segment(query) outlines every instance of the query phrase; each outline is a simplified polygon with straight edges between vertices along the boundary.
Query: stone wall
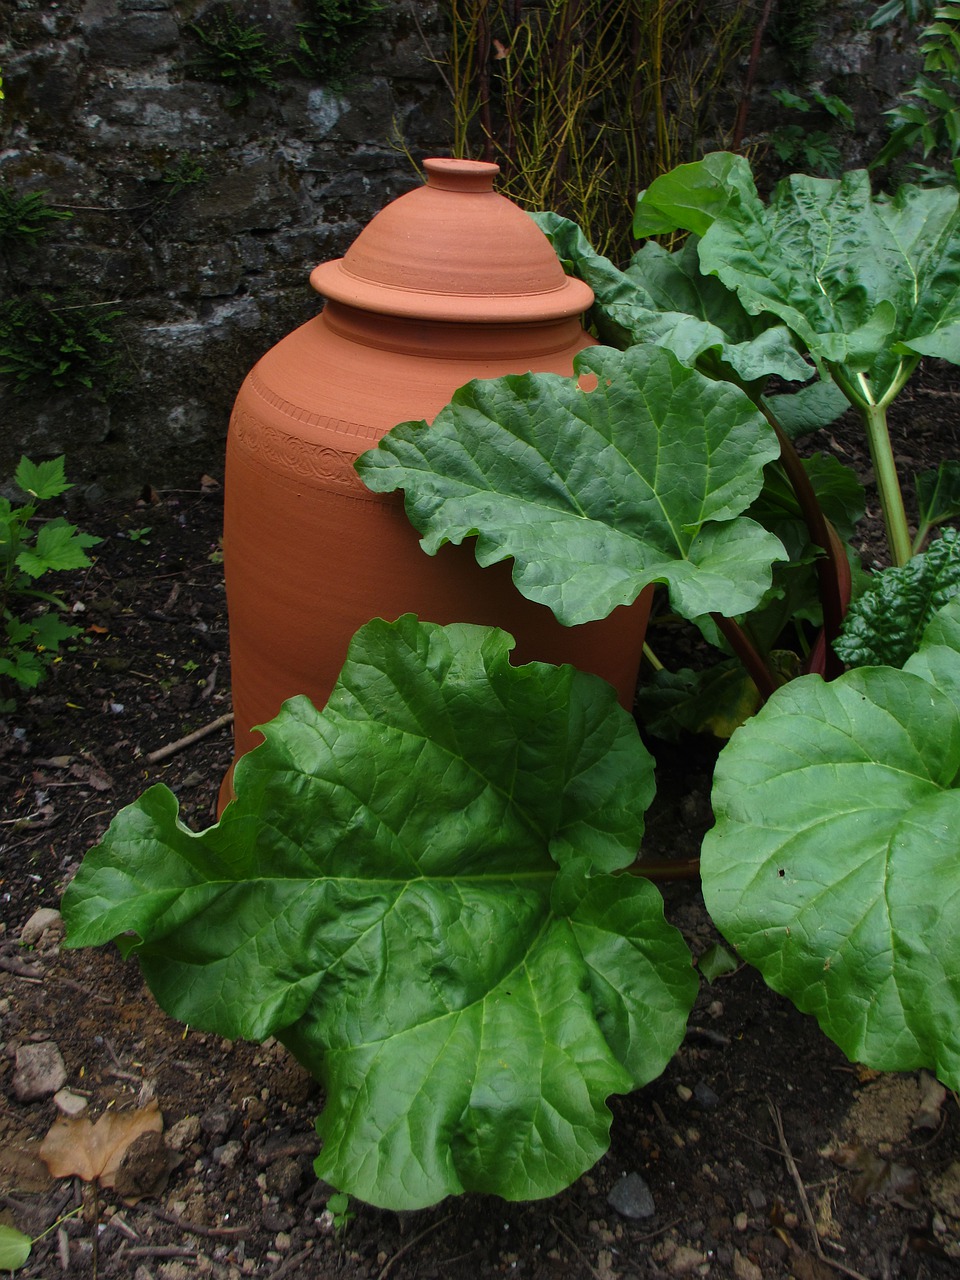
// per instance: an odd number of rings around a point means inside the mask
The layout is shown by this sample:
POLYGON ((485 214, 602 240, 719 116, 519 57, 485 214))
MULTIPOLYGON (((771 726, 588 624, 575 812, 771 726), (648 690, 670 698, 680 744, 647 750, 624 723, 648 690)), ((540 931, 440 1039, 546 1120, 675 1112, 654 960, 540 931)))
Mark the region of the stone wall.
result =
MULTIPOLYGON (((417 182, 416 160, 450 151, 448 96, 433 55, 444 47, 443 4, 386 0, 341 82, 327 84, 288 65, 278 72, 276 89, 199 76, 195 65, 201 48, 190 26, 223 11, 222 0, 0 0, 0 64, 7 99, 0 106, 0 184, 17 193, 45 192, 48 203, 73 214, 33 248, 3 241, 0 207, 0 284, 4 297, 31 292, 49 300, 69 344, 72 323, 102 321, 111 344, 79 331, 93 358, 81 382, 69 371, 24 380, 22 394, 11 393, 14 378, 0 376, 0 478, 9 476, 21 451, 38 458, 66 452, 71 476, 91 492, 194 484, 203 472, 220 475, 227 419, 239 385, 257 357, 320 305, 307 282, 316 262, 341 255, 381 205, 417 182), (247 88, 249 101, 230 105, 247 88)), ((907 29, 867 30, 872 0, 777 0, 782 32, 801 20, 817 23, 802 77, 852 101, 858 129, 842 139, 846 164, 861 162, 883 140, 882 112, 905 81, 907 29)), ((233 13, 260 24, 276 47, 294 48, 308 0, 233 0, 233 13)), ((763 87, 791 80, 778 60, 786 46, 771 42, 764 56, 748 132, 762 153, 764 133, 777 118, 763 87)), ((33 333, 49 357, 53 338, 33 333)))
MULTIPOLYGON (((62 320, 116 316, 104 326, 115 342, 90 342, 95 358, 88 388, 75 380, 58 392, 48 377, 26 379, 21 394, 11 394, 9 376, 0 395, 0 476, 8 476, 21 452, 37 457, 67 452, 69 473, 86 486, 107 488, 195 483, 204 471, 219 475, 229 408, 245 374, 258 356, 320 305, 307 280, 315 263, 342 254, 366 222, 389 200, 417 183, 416 159, 447 150, 446 93, 429 49, 442 36, 435 5, 387 1, 341 83, 324 85, 288 66, 279 70, 277 90, 255 87, 248 102, 234 107, 236 81, 200 79, 189 68, 202 50, 189 27, 218 8, 198 0, 0 0, 0 64, 7 99, 0 106, 0 181, 19 194, 44 191, 48 202, 73 214, 35 246, 0 244, 3 296, 37 290, 53 300, 62 320)), ((276 47, 293 48, 305 6, 298 0, 243 1, 233 11, 260 24, 276 47)))

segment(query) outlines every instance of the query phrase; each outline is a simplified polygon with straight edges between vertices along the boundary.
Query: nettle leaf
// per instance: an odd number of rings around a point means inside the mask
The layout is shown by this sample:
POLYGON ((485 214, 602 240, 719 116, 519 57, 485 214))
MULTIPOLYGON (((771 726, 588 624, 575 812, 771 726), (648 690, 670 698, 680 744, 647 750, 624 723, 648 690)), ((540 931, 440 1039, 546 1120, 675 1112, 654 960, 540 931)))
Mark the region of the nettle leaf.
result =
POLYGON ((85 567, 91 563, 85 549, 100 543, 101 538, 81 532, 61 517, 46 521, 38 531, 34 547, 21 550, 15 560, 16 565, 35 580, 50 570, 65 570, 85 567))
POLYGON ((830 683, 809 675, 780 689, 754 718, 739 729, 720 756, 712 795, 716 824, 704 840, 701 865, 705 901, 713 920, 746 961, 758 967, 768 984, 810 1014, 850 1058, 882 1071, 930 1068, 949 1087, 960 1087, 960 796, 956 787, 960 758, 960 712, 952 700, 919 675, 889 667, 853 671, 830 683))
POLYGON ((236 796, 218 825, 196 835, 179 823, 173 793, 157 785, 116 817, 100 847, 89 854, 62 901, 70 946, 98 945, 124 934, 161 1006, 188 1023, 230 1037, 279 1037, 323 1083, 326 1097, 317 1174, 342 1191, 383 1207, 412 1210, 469 1189, 517 1199, 554 1195, 596 1161, 608 1145, 608 1095, 632 1090, 660 1073, 680 1042, 697 984, 680 934, 665 923, 659 893, 645 880, 608 874, 634 860, 653 786, 652 762, 610 685, 568 667, 509 665, 510 636, 483 627, 422 625, 408 615, 392 625, 376 619, 355 635, 342 674, 323 713, 301 697, 290 700, 264 731, 266 741, 236 766, 236 796))
POLYGON ((670 349, 685 365, 701 364, 701 371, 742 383, 762 382, 773 375, 788 381, 807 381, 813 372, 796 348, 795 341, 785 326, 748 314, 732 291, 700 270, 695 239, 673 254, 652 242, 644 245, 624 272, 596 252, 576 224, 553 213, 533 215, 551 241, 567 272, 586 281, 596 294, 592 314, 602 341, 621 348, 647 342, 670 349))
POLYGON ((65 455, 55 459, 34 463, 25 456, 21 456, 14 478, 16 484, 23 492, 32 496, 39 500, 46 500, 57 496, 74 486, 67 482, 65 475, 65 455))
POLYGON ((476 557, 483 567, 512 556, 514 583, 524 596, 550 607, 562 624, 573 625, 607 616, 617 605, 631 603, 650 582, 666 582, 674 610, 690 618, 717 610, 729 616, 752 609, 770 584, 772 563, 785 557, 780 541, 740 514, 760 491, 763 465, 780 453, 774 434, 744 392, 683 366, 671 352, 647 346, 622 351, 592 347, 575 358, 576 375, 530 374, 469 383, 430 425, 409 422, 396 428, 355 464, 365 484, 377 493, 406 489, 406 508, 428 554, 477 534, 476 557))
POLYGON ((915 556, 904 566, 885 569, 871 577, 871 586, 850 606, 841 634, 834 643, 834 649, 842 661, 852 666, 887 665, 900 668, 918 648, 925 628, 939 608, 960 591, 960 532, 947 528, 923 553, 915 556))
POLYGON ((875 401, 896 390, 904 356, 935 355, 960 363, 960 221, 957 190, 904 186, 892 198, 871 196, 868 172, 858 169, 833 180, 794 175, 778 183, 766 207, 751 184, 741 183, 703 236, 699 248, 701 267, 735 290, 748 312, 775 314, 801 339, 820 366, 829 366, 837 377, 841 368, 858 396, 858 374, 868 378, 875 401))

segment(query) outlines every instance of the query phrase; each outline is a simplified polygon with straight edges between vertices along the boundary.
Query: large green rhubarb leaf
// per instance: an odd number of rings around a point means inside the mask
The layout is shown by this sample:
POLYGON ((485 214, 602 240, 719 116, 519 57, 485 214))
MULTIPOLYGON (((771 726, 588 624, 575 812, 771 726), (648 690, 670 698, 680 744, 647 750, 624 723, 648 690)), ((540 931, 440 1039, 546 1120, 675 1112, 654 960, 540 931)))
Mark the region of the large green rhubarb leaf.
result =
POLYGON ((850 171, 837 180, 794 175, 778 184, 766 206, 751 186, 740 183, 704 234, 699 246, 701 266, 736 291, 747 312, 775 314, 797 335, 819 363, 830 369, 855 403, 885 403, 897 393, 920 355, 936 355, 960 363, 960 219, 956 189, 903 187, 892 197, 872 197, 867 171, 850 171))
POLYGON ((562 623, 572 625, 604 617, 618 605, 632 603, 649 582, 666 582, 674 610, 690 618, 716 611, 731 616, 753 609, 771 583, 771 564, 786 557, 779 541, 741 513, 760 492, 763 466, 780 452, 773 432, 744 392, 685 366, 669 351, 647 346, 627 349, 589 348, 576 358, 576 375, 532 374, 471 383, 460 389, 432 424, 403 423, 359 459, 356 467, 367 486, 378 493, 406 489, 406 509, 428 553, 477 534, 476 559, 485 566, 512 556, 514 582, 524 596, 550 607, 562 623))
MULTIPOLYGON (((879 666, 850 672, 829 684, 811 675, 780 689, 755 718, 741 727, 720 756, 713 796, 716 824, 703 845, 702 872, 706 904, 719 928, 772 987, 815 1016, 823 1029, 849 1057, 884 1071, 930 1067, 952 1089, 960 1086, 960 710, 955 701, 920 674, 879 666)), ((958 635, 955 615, 944 625, 931 624, 926 644, 936 647, 925 674, 947 686, 955 699, 960 682, 960 653, 949 645, 958 635)))
POLYGON ((642 247, 624 272, 595 251, 576 224, 551 212, 533 216, 551 241, 567 272, 586 281, 596 294, 592 313, 602 340, 620 348, 639 343, 651 343, 671 349, 685 365, 699 364, 703 372, 743 383, 761 383, 774 374, 787 381, 807 381, 813 371, 796 349, 795 341, 786 327, 748 313, 731 290, 700 270, 695 239, 690 239, 682 250, 670 254, 652 241, 642 247))
POLYGON ((101 846, 88 855, 62 902, 70 946, 98 945, 114 938, 135 954, 162 1007, 192 1025, 232 1037, 278 1036, 325 1085, 317 1174, 344 1191, 381 1206, 411 1210, 468 1189, 519 1199, 552 1195, 593 1164, 607 1147, 610 1119, 605 1098, 634 1089, 659 1073, 681 1041, 696 985, 688 951, 665 920, 658 891, 643 880, 609 874, 634 859, 652 789, 652 762, 609 685, 567 667, 509 665, 510 638, 501 632, 468 626, 439 627, 407 617, 392 625, 376 620, 358 632, 326 710, 319 712, 304 698, 291 699, 264 731, 266 742, 238 763, 235 796, 218 825, 195 835, 178 822, 175 796, 157 785, 115 819, 101 846))

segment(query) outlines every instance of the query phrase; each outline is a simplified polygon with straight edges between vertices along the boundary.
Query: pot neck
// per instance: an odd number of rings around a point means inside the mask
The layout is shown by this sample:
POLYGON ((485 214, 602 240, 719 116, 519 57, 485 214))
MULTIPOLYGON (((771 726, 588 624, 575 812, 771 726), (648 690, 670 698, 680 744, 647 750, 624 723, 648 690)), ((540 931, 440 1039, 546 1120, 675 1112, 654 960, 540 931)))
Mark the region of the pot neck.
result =
POLYGON ((589 343, 577 316, 534 322, 464 323, 389 316, 329 300, 321 313, 321 320, 335 335, 360 345, 417 357, 438 359, 503 360, 544 357, 565 350, 578 350, 589 343))

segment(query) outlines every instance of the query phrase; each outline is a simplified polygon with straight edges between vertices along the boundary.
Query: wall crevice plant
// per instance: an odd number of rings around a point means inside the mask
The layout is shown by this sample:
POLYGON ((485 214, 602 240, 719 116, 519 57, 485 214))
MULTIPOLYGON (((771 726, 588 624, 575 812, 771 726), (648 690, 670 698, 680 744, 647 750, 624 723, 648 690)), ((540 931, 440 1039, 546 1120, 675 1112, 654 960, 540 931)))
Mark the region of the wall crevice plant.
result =
POLYGON ((15 394, 83 389, 104 398, 115 389, 122 376, 119 353, 116 349, 118 321, 122 314, 112 301, 100 303, 69 297, 59 301, 47 293, 31 292, 0 303, 0 378, 4 378, 15 394))

